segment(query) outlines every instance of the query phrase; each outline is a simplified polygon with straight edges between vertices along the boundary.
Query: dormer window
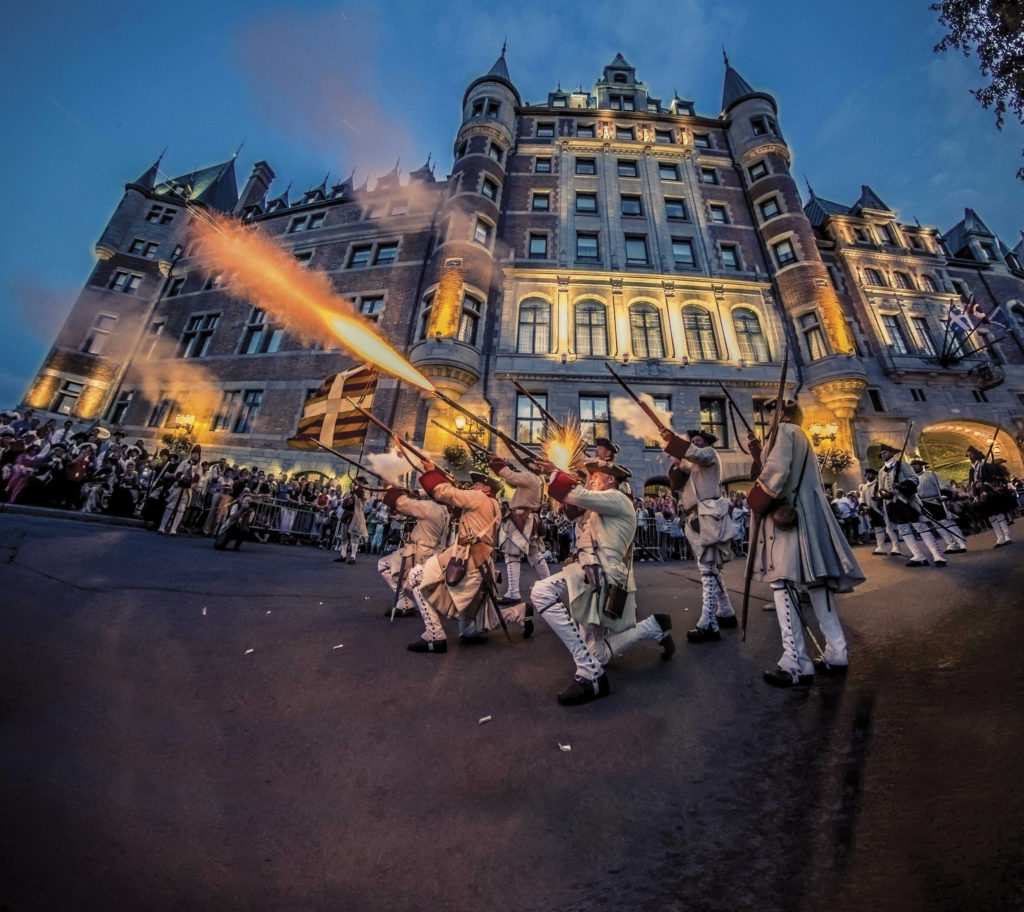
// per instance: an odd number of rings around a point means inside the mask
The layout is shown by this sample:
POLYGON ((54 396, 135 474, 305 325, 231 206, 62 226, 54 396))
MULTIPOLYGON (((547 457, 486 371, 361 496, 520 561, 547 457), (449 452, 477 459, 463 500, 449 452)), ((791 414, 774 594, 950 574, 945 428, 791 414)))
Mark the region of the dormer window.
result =
POLYGON ((616 110, 633 111, 635 109, 634 95, 609 94, 609 105, 611 109, 616 110))
POLYGON ((567 108, 567 99, 564 97, 556 97, 552 99, 552 107, 557 108, 567 108))
POLYGON ((500 103, 495 101, 489 100, 487 103, 487 110, 486 112, 488 117, 498 117, 500 110, 500 103))
POLYGON ((613 82, 621 84, 626 84, 628 80, 626 73, 615 73, 613 77, 613 82))
POLYGON ((473 103, 471 114, 474 117, 481 116, 483 112, 483 107, 484 103, 483 100, 478 100, 473 103))

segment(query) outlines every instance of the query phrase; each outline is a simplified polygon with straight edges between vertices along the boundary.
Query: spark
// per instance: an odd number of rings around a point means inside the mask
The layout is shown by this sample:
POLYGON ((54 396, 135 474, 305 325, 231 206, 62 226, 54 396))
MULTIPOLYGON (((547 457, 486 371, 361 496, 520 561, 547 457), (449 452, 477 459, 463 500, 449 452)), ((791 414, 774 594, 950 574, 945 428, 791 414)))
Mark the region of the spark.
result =
POLYGON ((584 454, 585 448, 578 419, 571 416, 568 420, 556 428, 548 426, 542 444, 542 450, 546 459, 562 471, 570 472, 573 466, 579 462, 584 454))

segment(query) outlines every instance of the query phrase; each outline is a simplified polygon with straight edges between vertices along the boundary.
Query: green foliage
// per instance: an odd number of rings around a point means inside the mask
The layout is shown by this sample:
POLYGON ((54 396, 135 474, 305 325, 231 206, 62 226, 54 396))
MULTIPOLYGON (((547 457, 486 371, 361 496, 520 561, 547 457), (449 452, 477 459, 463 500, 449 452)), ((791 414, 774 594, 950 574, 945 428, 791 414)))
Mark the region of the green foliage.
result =
MULTIPOLYGON (((973 49, 977 55, 982 75, 991 80, 988 85, 971 91, 985 109, 994 109, 997 129, 1001 129, 1008 110, 1024 125, 1024 4, 1019 0, 944 0, 931 4, 930 9, 939 13, 939 23, 949 31, 935 48, 936 53, 952 49, 961 50, 967 57, 973 49)), ((1024 182, 1024 166, 1016 174, 1024 182)))
POLYGON ((442 455, 448 467, 456 471, 464 469, 467 463, 468 456, 468 452, 466 448, 460 444, 453 443, 444 447, 442 451, 442 455))
POLYGON ((817 458, 820 468, 825 471, 840 472, 852 466, 855 461, 853 454, 845 450, 835 448, 831 448, 818 454, 817 458))
POLYGON ((185 428, 179 428, 174 431, 170 432, 164 434, 161 439, 164 444, 171 452, 183 455, 187 455, 195 444, 196 439, 192 432, 185 428))

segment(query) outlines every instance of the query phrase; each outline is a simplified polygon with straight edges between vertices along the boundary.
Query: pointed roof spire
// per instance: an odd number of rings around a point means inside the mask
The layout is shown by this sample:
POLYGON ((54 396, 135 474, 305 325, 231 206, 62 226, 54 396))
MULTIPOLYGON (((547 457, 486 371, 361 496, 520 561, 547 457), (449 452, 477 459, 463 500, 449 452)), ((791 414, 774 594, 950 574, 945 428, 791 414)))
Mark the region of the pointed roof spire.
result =
POLYGON ((499 77, 506 80, 510 79, 505 57, 505 45, 503 45, 501 54, 489 71, 487 75, 499 77))
POLYGON ((724 44, 722 46, 722 50, 725 67, 728 69, 729 67, 729 62, 724 44))
POLYGON ((483 76, 479 77, 471 82, 464 95, 463 102, 464 107, 471 91, 479 84, 491 81, 503 84, 513 93, 517 105, 522 104, 521 97, 518 91, 511 81, 505 58, 507 40, 503 44, 501 54, 489 71, 483 76))
POLYGON ((751 98, 761 98, 767 100, 777 113, 777 104, 773 96, 766 92, 756 91, 729 63, 723 47, 723 55, 725 59, 726 72, 724 80, 722 106, 722 114, 728 113, 731 108, 741 102, 751 98))
POLYGON ((213 209, 226 212, 233 211, 238 201, 238 190, 234 167, 235 158, 233 157, 221 164, 194 170, 190 173, 166 180, 154 187, 154 192, 158 194, 174 194, 188 201, 201 203, 213 209))
POLYGON ((232 157, 236 159, 239 157, 241 151, 245 144, 246 140, 244 137, 239 146, 232 157))
POLYGON ((852 210, 855 214, 859 213, 862 209, 867 209, 885 212, 893 212, 868 185, 862 185, 862 192, 860 198, 854 206, 852 210))
POLYGON ((160 165, 163 157, 167 150, 166 145, 157 159, 144 173, 140 178, 133 182, 137 186, 141 187, 147 190, 151 190, 155 189, 160 171, 160 165))
POLYGON ((804 175, 805 181, 809 195, 810 199, 815 199, 815 194, 813 188, 810 184, 808 179, 806 173, 804 175))

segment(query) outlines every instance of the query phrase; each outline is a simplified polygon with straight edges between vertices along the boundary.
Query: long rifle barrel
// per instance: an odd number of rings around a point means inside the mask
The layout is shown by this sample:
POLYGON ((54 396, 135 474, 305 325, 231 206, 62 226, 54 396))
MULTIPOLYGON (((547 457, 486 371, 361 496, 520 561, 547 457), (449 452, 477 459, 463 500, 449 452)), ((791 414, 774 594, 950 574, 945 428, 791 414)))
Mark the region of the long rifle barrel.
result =
POLYGON ((555 417, 541 405, 537 399, 516 380, 510 374, 506 373, 506 378, 511 381, 518 392, 527 397, 532 404, 536 407, 545 421, 553 424, 557 428, 561 426, 555 417))
POLYGON ((752 427, 743 414, 723 383, 718 381, 719 385, 731 406, 733 407, 733 412, 738 415, 741 421, 749 433, 753 434, 754 432, 752 427))
POLYGON ((665 425, 650 406, 641 399, 606 361, 605 366, 614 378, 634 401, 644 412, 656 426, 661 433, 667 431, 671 433, 672 429, 665 425))
POLYGON ((484 446, 473 440, 460 434, 456 431, 445 426, 435 419, 431 419, 431 423, 443 430, 464 443, 476 452, 482 453, 490 457, 496 455, 484 446))
POLYGON ((339 458, 353 465, 357 468, 367 472, 384 481, 387 480, 379 473, 366 467, 358 461, 341 453, 333 448, 326 445, 319 441, 314 439, 313 442, 322 449, 329 452, 339 458))
POLYGON ((538 454, 487 422, 441 392, 435 389, 435 396, 465 416, 488 430, 501 440, 518 459, 527 461, 536 459, 538 454))

